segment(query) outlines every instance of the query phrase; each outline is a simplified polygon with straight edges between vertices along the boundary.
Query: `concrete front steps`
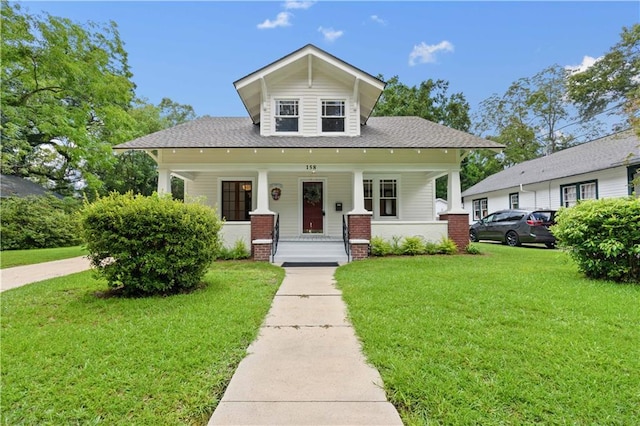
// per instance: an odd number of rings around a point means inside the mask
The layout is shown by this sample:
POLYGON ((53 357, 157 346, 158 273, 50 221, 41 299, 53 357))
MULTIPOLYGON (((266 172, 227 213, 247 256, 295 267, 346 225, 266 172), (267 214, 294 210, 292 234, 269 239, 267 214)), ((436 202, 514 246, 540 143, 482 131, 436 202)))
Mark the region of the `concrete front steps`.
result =
POLYGON ((343 240, 341 239, 326 237, 321 237, 307 238, 302 237, 294 239, 281 238, 279 241, 277 251, 273 261, 274 264, 281 265, 286 262, 293 263, 326 263, 335 262, 339 264, 349 263, 349 259, 345 251, 343 240))

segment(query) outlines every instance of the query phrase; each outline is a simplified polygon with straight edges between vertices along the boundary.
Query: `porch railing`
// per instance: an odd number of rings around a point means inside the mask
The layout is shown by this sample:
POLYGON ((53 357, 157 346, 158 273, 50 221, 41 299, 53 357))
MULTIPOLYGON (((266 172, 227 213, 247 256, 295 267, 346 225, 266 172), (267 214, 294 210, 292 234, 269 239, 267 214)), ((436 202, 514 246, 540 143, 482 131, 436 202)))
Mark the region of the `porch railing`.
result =
POLYGON ((343 239, 345 251, 348 257, 350 255, 349 234, 348 224, 347 217, 346 215, 343 215, 343 222, 342 227, 343 239))
POLYGON ((276 215, 276 218, 274 226, 272 233, 272 248, 271 252, 272 258, 274 257, 276 253, 278 248, 279 234, 279 215, 276 215))

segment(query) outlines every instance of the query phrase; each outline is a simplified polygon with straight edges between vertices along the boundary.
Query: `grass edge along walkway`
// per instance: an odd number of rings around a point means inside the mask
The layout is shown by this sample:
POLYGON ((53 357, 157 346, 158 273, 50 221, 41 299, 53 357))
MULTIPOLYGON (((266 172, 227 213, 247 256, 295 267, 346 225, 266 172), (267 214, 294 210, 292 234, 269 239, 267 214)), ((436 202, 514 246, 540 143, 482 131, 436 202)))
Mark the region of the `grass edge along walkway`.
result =
POLYGON ((74 246, 70 247, 51 248, 41 249, 17 250, 6 250, 0 251, 0 269, 4 269, 17 266, 29 265, 52 261, 65 259, 82 256, 86 256, 89 252, 81 246, 74 246))
POLYGON ((398 408, 405 425, 437 424, 635 424, 640 416, 640 326, 640 286, 591 281, 580 276, 575 267, 560 250, 505 247, 493 244, 481 244, 482 256, 436 256, 374 259, 348 264, 337 269, 336 277, 352 321, 368 359, 381 373, 389 399, 398 408))
POLYGON ((192 293, 167 297, 128 299, 97 297, 95 293, 106 290, 106 283, 95 279, 90 271, 41 282, 3 293, 1 300, 2 310, 2 417, 5 424, 206 424, 248 346, 255 338, 284 275, 283 269, 265 263, 243 262, 218 262, 205 277, 206 286, 192 293))

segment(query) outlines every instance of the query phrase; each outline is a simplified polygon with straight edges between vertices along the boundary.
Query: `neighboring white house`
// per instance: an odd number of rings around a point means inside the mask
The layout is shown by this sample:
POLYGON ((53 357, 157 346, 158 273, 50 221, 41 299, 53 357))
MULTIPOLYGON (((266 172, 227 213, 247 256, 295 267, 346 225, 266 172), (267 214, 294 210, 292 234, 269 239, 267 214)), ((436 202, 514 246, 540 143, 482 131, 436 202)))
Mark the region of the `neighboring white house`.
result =
POLYGON ((171 175, 185 180, 185 195, 203 197, 226 220, 223 230, 225 245, 230 246, 239 238, 251 243, 253 258, 268 260, 277 239, 337 240, 345 244, 354 259, 367 257, 370 236, 400 236, 421 235, 432 241, 447 235, 455 239, 462 250, 468 243, 467 214, 461 207, 460 162, 469 151, 478 148, 501 149, 502 145, 416 117, 370 117, 386 83, 312 45, 308 45, 236 81, 234 85, 250 117, 204 117, 116 146, 116 150, 143 149, 157 161, 159 173, 159 191, 169 192, 171 175), (440 222, 436 218, 435 180, 441 176, 448 176, 448 207, 440 222))
POLYGON ((629 130, 581 144, 540 158, 518 164, 488 177, 462 193, 464 209, 469 212, 470 223, 478 220, 495 210, 523 207, 558 209, 562 206, 569 207, 575 204, 580 200, 628 196, 632 194, 640 195, 640 189, 631 182, 638 182, 640 166, 640 141, 633 131, 629 130))

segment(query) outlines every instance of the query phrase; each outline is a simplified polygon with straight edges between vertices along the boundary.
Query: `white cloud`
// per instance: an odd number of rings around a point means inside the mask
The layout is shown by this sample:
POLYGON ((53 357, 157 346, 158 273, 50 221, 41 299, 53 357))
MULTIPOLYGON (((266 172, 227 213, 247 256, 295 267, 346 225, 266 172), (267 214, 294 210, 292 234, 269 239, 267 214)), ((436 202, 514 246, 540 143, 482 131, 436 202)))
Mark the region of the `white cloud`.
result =
POLYGON ((284 3, 283 7, 288 10, 293 9, 307 9, 314 5, 316 1, 304 1, 288 0, 284 3))
POLYGON ((321 26, 317 30, 322 33, 326 42, 332 42, 341 37, 344 33, 344 31, 340 30, 335 30, 332 28, 325 28, 321 26))
POLYGON ((378 23, 382 25, 386 25, 386 21, 378 16, 376 15, 371 15, 370 18, 372 21, 378 23))
POLYGON ((568 65, 564 68, 572 74, 583 72, 595 64, 600 58, 595 58, 585 55, 582 61, 579 65, 568 65))
POLYGON ((275 20, 266 19, 265 21, 257 25, 257 29, 271 29, 279 27, 284 27, 292 25, 289 20, 292 14, 288 12, 280 12, 277 16, 275 20))
POLYGON ((440 51, 449 52, 453 52, 454 48, 453 44, 445 40, 435 45, 428 45, 423 41, 419 45, 415 45, 409 56, 409 65, 413 66, 417 63, 431 63, 436 62, 436 53, 440 51))

